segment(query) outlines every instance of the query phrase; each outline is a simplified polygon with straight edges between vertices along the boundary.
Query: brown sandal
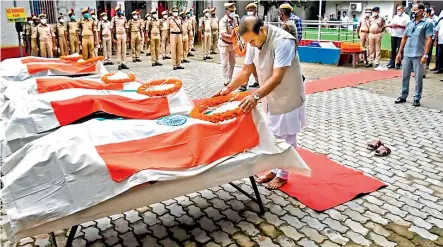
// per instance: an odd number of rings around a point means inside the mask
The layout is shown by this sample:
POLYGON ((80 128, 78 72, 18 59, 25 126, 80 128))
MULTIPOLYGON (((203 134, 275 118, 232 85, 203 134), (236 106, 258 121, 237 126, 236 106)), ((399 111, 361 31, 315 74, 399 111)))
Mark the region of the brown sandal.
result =
POLYGON ((375 155, 378 156, 383 157, 389 155, 391 152, 391 150, 387 147, 383 145, 381 145, 381 146, 376 149, 378 150, 375 150, 375 155))
POLYGON ((376 141, 371 142, 367 144, 367 149, 372 150, 376 150, 381 146, 383 145, 380 140, 376 140, 376 141))

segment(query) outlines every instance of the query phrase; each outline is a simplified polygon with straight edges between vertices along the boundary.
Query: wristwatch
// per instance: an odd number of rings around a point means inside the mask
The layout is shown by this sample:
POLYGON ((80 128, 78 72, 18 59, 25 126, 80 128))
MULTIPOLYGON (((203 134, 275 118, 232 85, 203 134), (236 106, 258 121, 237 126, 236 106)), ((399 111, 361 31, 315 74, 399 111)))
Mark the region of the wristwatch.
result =
POLYGON ((423 55, 424 58, 428 58, 430 56, 426 55, 423 55))
POLYGON ((253 93, 252 96, 256 101, 260 100, 260 95, 256 93, 253 93))

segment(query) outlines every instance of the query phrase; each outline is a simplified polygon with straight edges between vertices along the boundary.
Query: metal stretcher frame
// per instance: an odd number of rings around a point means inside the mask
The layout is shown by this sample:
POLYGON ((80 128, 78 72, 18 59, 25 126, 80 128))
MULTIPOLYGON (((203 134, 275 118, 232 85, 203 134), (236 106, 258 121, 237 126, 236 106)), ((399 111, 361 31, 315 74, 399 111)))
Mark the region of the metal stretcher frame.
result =
MULTIPOLYGON (((250 176, 249 179, 255 195, 255 197, 238 186, 231 182, 229 184, 246 196, 258 205, 260 210, 259 214, 261 215, 264 214, 265 209, 264 208, 263 203, 261 199, 255 179, 253 176, 250 176)), ((71 227, 67 240, 65 247, 72 247, 72 243, 75 237, 79 225, 75 225, 71 227)), ((54 232, 50 232, 50 239, 52 243, 53 246, 57 247, 57 244, 54 232)))

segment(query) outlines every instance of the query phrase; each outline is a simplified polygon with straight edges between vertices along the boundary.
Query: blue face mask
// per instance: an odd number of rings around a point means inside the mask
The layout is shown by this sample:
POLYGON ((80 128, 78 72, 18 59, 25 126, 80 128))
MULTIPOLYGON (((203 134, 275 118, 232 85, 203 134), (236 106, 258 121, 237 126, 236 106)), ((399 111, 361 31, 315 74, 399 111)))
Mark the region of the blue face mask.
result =
POLYGON ((117 11, 117 15, 121 16, 122 15, 122 11, 117 11))
POLYGON ((187 17, 191 17, 191 14, 189 13, 188 12, 187 17))
POLYGON ((75 20, 76 17, 73 15, 69 18, 72 20, 75 20))
POLYGON ((86 19, 89 19, 90 17, 89 13, 85 13, 84 15, 83 13, 83 17, 86 19))

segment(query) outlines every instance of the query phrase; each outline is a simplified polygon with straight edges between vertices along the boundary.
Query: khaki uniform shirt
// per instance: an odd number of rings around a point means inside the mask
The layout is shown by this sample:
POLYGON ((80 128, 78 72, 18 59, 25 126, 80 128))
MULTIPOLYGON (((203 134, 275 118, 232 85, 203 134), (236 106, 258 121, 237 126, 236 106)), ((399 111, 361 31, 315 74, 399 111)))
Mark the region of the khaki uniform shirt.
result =
POLYGON ((105 36, 110 36, 111 34, 111 22, 109 21, 107 21, 101 20, 98 26, 98 31, 100 35, 105 36))
POLYGON ((91 20, 83 19, 80 24, 81 32, 81 36, 93 36, 95 31, 95 22, 91 20))
POLYGON ((64 37, 64 36, 67 31, 66 25, 63 23, 57 23, 55 29, 55 31, 58 37, 64 37))
POLYGON ((192 24, 193 33, 197 32, 196 31, 196 23, 197 25, 196 17, 195 15, 191 15, 190 19, 192 24))
POLYGON ((188 19, 184 19, 183 21, 182 28, 182 32, 183 36, 188 36, 189 34, 190 29, 191 31, 191 26, 190 26, 191 24, 189 20, 188 19))
POLYGON ((287 19, 289 20, 285 20, 287 21, 283 23, 282 29, 286 31, 296 38, 297 38, 297 29, 295 24, 293 20, 287 19))
POLYGON ((52 37, 56 37, 55 36, 54 28, 50 25, 48 24, 45 25, 39 24, 37 28, 38 37, 40 41, 52 40, 52 37))
POLYGON ((169 29, 168 20, 166 20, 162 19, 161 21, 160 19, 160 27, 161 31, 168 31, 169 29))
POLYGON ((31 25, 33 24, 30 24, 26 23, 24 27, 24 35, 29 36, 31 35, 31 25))
POLYGON ((385 22, 383 18, 379 17, 375 18, 376 17, 371 17, 370 20, 370 25, 369 29, 370 33, 381 33, 383 30, 384 25, 385 27, 385 22))
POLYGON ((182 33, 182 28, 183 22, 181 18, 179 17, 172 17, 168 19, 168 23, 170 30, 171 33, 173 34, 177 34, 182 33))
MULTIPOLYGON (((202 22, 202 28, 204 33, 211 33, 212 18, 209 18, 203 17, 202 22)), ((218 23, 217 26, 218 28, 218 23)))
POLYGON ((365 19, 360 19, 359 21, 360 27, 360 31, 365 32, 369 32, 370 24, 370 18, 363 18, 365 19))
POLYGON ((128 24, 126 18, 127 17, 121 16, 122 17, 114 16, 111 21, 111 29, 114 29, 117 35, 118 34, 126 34, 126 29, 128 28, 128 24))
POLYGON ((37 29, 38 25, 32 24, 30 30, 31 34, 31 38, 37 38, 37 29))
POLYGON ((68 32, 70 35, 73 34, 77 34, 79 30, 79 22, 75 21, 69 21, 68 24, 68 32))
POLYGON ((222 39, 222 33, 232 34, 234 28, 238 26, 236 19, 230 19, 226 14, 224 17, 220 19, 219 26, 219 40, 218 44, 225 47, 228 46, 232 46, 232 43, 228 41, 228 42, 222 39))
POLYGON ((150 34, 150 38, 153 39, 160 39, 161 23, 161 21, 159 20, 154 20, 154 19, 149 22, 148 31, 150 34))
POLYGON ((142 29, 142 21, 140 20, 135 20, 133 19, 129 21, 129 29, 131 33, 140 33, 140 32, 142 29))
POLYGON ((211 22, 211 25, 212 31, 217 31, 219 28, 219 24, 218 17, 214 16, 216 17, 212 17, 210 18, 211 22))

